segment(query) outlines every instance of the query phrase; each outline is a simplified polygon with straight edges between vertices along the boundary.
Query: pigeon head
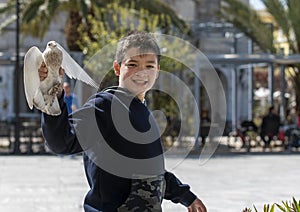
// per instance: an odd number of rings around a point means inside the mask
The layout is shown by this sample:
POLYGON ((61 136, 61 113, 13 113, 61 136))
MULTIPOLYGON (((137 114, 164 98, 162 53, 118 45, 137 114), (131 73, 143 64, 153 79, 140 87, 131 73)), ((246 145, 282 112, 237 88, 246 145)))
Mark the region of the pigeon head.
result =
POLYGON ((44 63, 45 61, 46 66, 52 68, 50 69, 58 71, 62 63, 63 58, 63 54, 61 50, 60 48, 59 50, 57 43, 54 41, 50 41, 47 43, 47 47, 43 53, 44 63))
POLYGON ((57 45, 55 41, 50 41, 47 43, 47 47, 53 48, 57 47, 57 45))

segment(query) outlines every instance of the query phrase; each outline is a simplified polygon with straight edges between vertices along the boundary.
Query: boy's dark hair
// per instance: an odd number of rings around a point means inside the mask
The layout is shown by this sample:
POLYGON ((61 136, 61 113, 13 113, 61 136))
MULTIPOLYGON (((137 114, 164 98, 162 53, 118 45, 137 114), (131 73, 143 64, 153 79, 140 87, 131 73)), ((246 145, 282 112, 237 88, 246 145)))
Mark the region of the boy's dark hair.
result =
POLYGON ((161 55, 160 53, 160 49, 154 36, 149 33, 144 32, 140 31, 131 31, 124 37, 118 42, 116 53, 116 60, 120 65, 122 61, 123 61, 125 52, 129 49, 132 48, 137 48, 139 52, 139 54, 145 54, 151 52, 152 52, 157 55, 157 59, 159 64, 161 55))

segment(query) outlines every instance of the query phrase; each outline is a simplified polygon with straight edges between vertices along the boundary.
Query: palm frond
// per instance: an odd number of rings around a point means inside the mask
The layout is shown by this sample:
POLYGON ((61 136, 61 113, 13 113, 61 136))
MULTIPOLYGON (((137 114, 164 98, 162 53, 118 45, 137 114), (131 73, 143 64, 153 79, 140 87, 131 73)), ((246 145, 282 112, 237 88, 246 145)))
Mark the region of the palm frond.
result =
POLYGON ((16 13, 15 15, 16 8, 15 1, 11 0, 5 4, 1 4, 0 9, 0 14, 2 18, 2 23, 0 25, 0 34, 3 30, 3 29, 7 27, 16 20, 16 13))
MULTIPOLYGON (((95 6, 101 8, 105 7, 105 5, 110 4, 114 2, 118 2, 120 6, 125 6, 129 4, 127 3, 132 3, 133 6, 134 4, 134 9, 139 10, 143 9, 148 10, 150 14, 161 15, 165 17, 169 17, 170 23, 173 27, 177 31, 182 34, 191 34, 191 30, 190 27, 187 22, 186 22, 180 18, 174 10, 161 0, 134 0, 130 1, 124 0, 99 0, 91 3, 95 5, 95 6)), ((163 20, 164 18, 160 19, 163 20)))
POLYGON ((86 0, 80 0, 79 6, 80 4, 80 10, 82 14, 81 13, 82 17, 86 17, 88 14, 89 9, 90 5, 89 6, 86 0))
POLYGON ((45 14, 46 13, 43 13, 36 17, 28 23, 26 24, 22 24, 21 27, 22 32, 25 36, 28 35, 29 35, 42 39, 46 33, 50 25, 51 21, 45 14))
POLYGON ((16 9, 15 3, 16 2, 11 0, 9 1, 5 4, 2 4, 0 7, 0 14, 5 14, 3 13, 8 14, 11 13, 9 14, 15 13, 15 7, 16 9))
POLYGON ((22 22, 24 23, 28 23, 38 15, 39 15, 40 11, 41 11, 40 8, 44 3, 45 5, 45 1, 41 0, 34 0, 36 1, 31 1, 31 3, 26 5, 26 6, 22 12, 22 22))
POLYGON ((55 15, 58 10, 59 6, 60 5, 59 0, 50 0, 52 1, 48 1, 48 7, 49 15, 55 15))
POLYGON ((291 40, 291 36, 290 36, 292 29, 291 21, 288 13, 286 9, 286 6, 285 1, 277 0, 262 0, 262 1, 266 8, 269 14, 270 13, 271 14, 279 28, 282 30, 290 45, 291 49, 295 50, 294 44, 291 40))
POLYGON ((243 32, 255 42, 259 45, 262 50, 268 52, 275 52, 276 50, 273 44, 273 33, 267 23, 262 22, 260 17, 256 11, 252 8, 248 6, 237 0, 224 0, 227 4, 222 7, 219 15, 228 22, 232 23, 238 29, 243 32))
POLYGON ((11 24, 16 21, 16 15, 12 15, 12 16, 6 18, 5 21, 3 21, 0 25, 0 33, 2 33, 2 30, 7 27, 11 24))
POLYGON ((293 51, 298 53, 299 51, 300 53, 300 25, 299 27, 300 19, 300 1, 298 0, 287 0, 287 15, 290 22, 291 28, 292 31, 293 29, 293 36, 290 42, 289 43, 292 48, 293 46, 293 51))

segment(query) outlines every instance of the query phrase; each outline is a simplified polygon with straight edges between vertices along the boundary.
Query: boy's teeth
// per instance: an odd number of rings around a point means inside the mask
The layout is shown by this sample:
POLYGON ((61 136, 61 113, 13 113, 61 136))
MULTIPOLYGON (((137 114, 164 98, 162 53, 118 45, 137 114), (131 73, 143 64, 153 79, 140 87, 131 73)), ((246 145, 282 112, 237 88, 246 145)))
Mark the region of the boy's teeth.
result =
POLYGON ((135 82, 140 83, 145 83, 147 81, 145 80, 134 80, 135 82))

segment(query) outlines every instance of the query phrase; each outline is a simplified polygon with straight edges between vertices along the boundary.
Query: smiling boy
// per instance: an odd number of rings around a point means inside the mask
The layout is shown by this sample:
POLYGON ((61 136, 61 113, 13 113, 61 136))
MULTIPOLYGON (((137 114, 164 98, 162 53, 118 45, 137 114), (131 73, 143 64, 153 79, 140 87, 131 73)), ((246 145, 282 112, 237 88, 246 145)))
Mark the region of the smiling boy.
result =
MULTIPOLYGON (((154 118, 145 103, 145 95, 153 86, 160 70, 160 50, 155 40, 149 33, 135 32, 126 36, 119 41, 116 54, 116 59, 113 64, 115 73, 119 78, 119 86, 108 88, 92 96, 85 105, 68 117, 66 106, 60 94, 59 98, 62 115, 56 116, 42 115, 42 127, 46 143, 53 152, 59 154, 71 154, 83 152, 84 166, 90 189, 85 199, 84 208, 86 212, 101 211, 107 212, 124 211, 161 211, 161 203, 163 198, 182 204, 192 212, 207 212, 204 204, 190 190, 189 186, 180 182, 174 175, 164 169, 164 161, 160 135, 154 118), (115 154, 121 158, 114 161, 115 154), (91 121, 95 118, 95 124, 91 121), (113 152, 108 154, 109 150, 113 152)), ((40 79, 43 80, 47 73, 44 63, 39 70, 40 79)))
POLYGON ((123 61, 120 63, 116 61, 114 63, 114 67, 115 73, 119 78, 119 87, 125 88, 129 90, 133 94, 137 96, 141 101, 144 101, 144 98, 147 91, 151 89, 154 84, 156 79, 157 79, 160 68, 157 57, 154 53, 150 52, 140 55, 139 48, 133 47, 125 52, 123 61))

